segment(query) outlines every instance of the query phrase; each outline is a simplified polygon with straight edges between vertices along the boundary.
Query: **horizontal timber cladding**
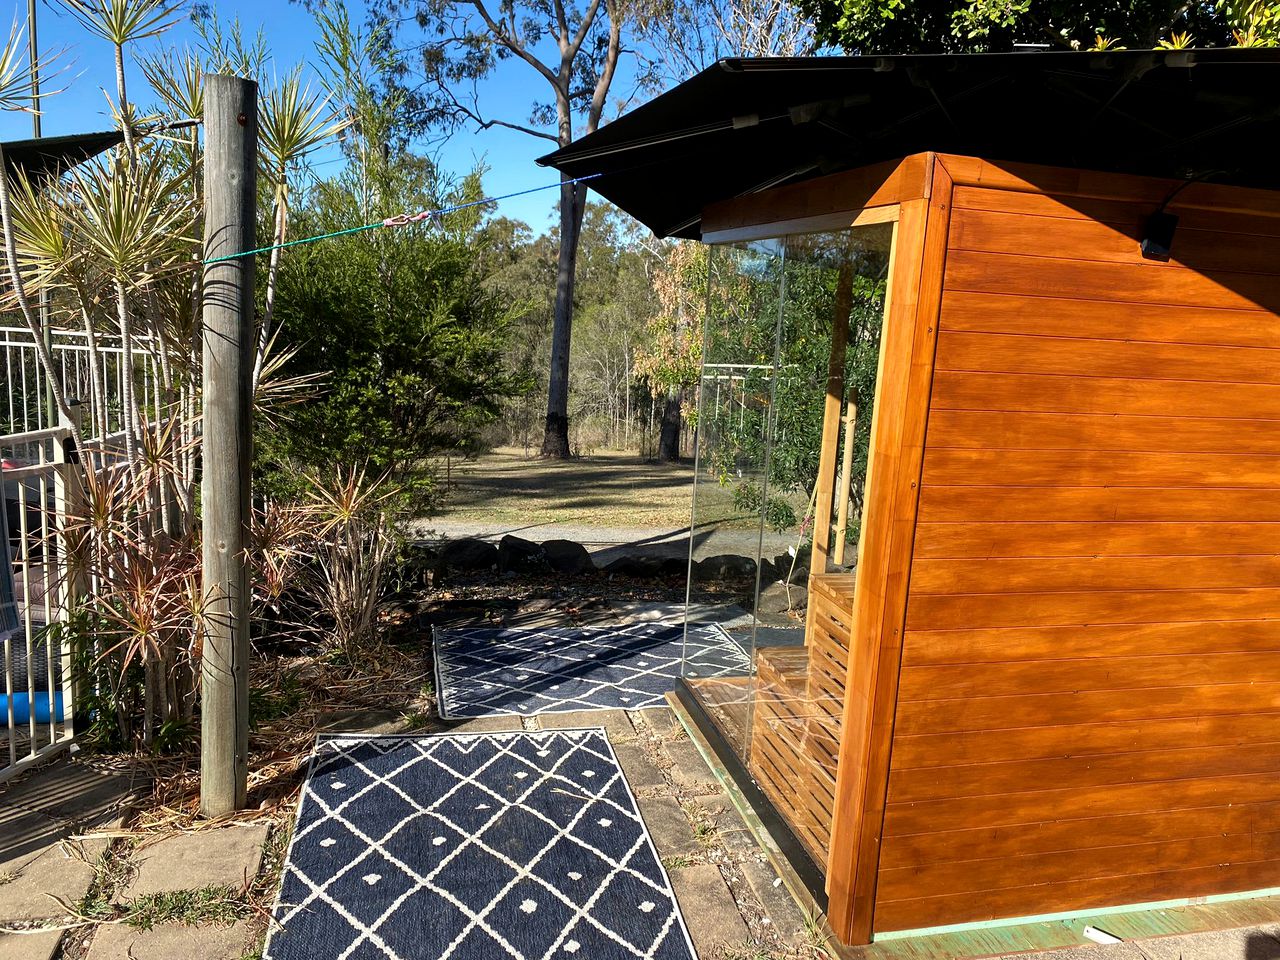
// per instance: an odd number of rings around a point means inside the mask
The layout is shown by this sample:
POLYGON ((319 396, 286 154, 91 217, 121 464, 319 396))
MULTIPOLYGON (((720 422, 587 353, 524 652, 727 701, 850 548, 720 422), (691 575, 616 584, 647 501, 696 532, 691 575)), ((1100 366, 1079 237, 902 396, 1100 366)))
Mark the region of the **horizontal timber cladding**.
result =
POLYGON ((1280 217, 1169 205, 1181 217, 1171 263, 1145 262, 1138 250, 1144 219, 1154 208, 1148 189, 1134 202, 973 186, 955 185, 910 579, 874 919, 882 932, 1280 887, 1280 319, 1280 217))

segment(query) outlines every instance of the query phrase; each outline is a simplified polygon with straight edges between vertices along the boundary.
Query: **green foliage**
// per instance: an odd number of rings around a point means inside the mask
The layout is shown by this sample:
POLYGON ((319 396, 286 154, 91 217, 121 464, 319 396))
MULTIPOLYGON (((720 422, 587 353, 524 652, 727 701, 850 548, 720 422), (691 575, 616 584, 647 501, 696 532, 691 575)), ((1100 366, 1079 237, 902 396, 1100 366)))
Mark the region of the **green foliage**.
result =
POLYGON ((1280 4, 1270 0, 1245 0, 1235 3, 1185 3, 1178 0, 1093 0, 1087 3, 1070 0, 797 0, 797 6, 814 20, 820 41, 856 53, 978 52, 1011 50, 1018 43, 1047 44, 1052 48, 1081 49, 1151 48, 1174 43, 1177 35, 1195 37, 1197 46, 1274 45, 1280 37, 1280 4))
MULTIPOLYGON (((294 250, 280 268, 278 316, 283 335, 298 347, 281 372, 287 376, 327 370, 323 394, 295 406, 291 417, 276 431, 262 435, 260 465, 267 491, 299 494, 301 474, 343 465, 363 465, 374 475, 388 474, 412 485, 417 496, 429 499, 434 489, 422 462, 442 452, 471 450, 482 427, 498 415, 500 403, 516 386, 501 360, 512 311, 484 285, 477 254, 483 243, 477 207, 432 221, 334 239, 294 250)), ((428 160, 406 154, 380 168, 371 187, 352 170, 319 185, 296 212, 299 233, 322 233, 404 211, 437 208, 445 201, 469 201, 480 197, 479 175, 468 177, 458 189, 446 190, 428 160)))

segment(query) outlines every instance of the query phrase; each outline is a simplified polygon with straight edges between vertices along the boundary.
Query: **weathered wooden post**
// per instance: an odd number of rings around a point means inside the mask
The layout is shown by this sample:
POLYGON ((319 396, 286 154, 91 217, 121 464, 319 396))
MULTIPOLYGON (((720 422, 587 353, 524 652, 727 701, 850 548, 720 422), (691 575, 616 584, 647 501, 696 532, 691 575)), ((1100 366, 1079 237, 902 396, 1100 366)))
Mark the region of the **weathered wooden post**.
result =
POLYGON ((252 455, 251 386, 254 340, 254 256, 245 256, 213 263, 207 261, 252 249, 255 237, 257 121, 257 83, 239 77, 205 74, 205 260, 203 292, 203 577, 208 616, 202 668, 201 810, 207 816, 220 816, 245 806, 247 784, 249 619, 246 563, 247 529, 251 511, 250 472, 252 455))

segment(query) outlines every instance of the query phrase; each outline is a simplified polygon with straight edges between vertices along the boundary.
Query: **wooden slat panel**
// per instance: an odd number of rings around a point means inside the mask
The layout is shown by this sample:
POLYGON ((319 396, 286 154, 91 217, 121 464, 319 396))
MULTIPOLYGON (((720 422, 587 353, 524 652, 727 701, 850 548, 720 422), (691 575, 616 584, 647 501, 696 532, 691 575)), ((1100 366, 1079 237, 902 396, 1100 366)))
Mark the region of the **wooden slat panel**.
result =
MULTIPOLYGON (((1084 911, 1119 904, 1153 902, 1168 898, 1168 890, 1195 890, 1194 897, 1280 886, 1280 860, 1262 860, 1162 872, 1134 874, 1101 880, 1092 879, 1049 885, 1037 885, 990 892, 979 898, 970 893, 961 893, 920 900, 894 901, 878 904, 877 921, 879 930, 912 929, 951 922, 947 919, 960 913, 976 920, 1033 915, 1048 901, 1063 911, 1084 911)), ((1140 870, 1152 864, 1136 864, 1140 870)))
POLYGON ((1201 418, 1280 420, 1280 386, 1269 384, 1229 384, 1166 380, 1137 380, 1118 378, 939 371, 934 378, 933 407, 944 409, 1169 416, 1170 410, 1201 418))
POLYGON ((1182 780, 1219 776, 1280 772, 1280 743, 1273 742, 1205 748, 1153 750, 1127 754, 988 763, 894 771, 890 778, 889 803, 910 803, 948 798, 997 797, 1003 798, 1033 792, 1047 784, 1070 783, 1081 789, 1131 783, 1182 780))
POLYGON ((950 447, 983 449, 995 445, 1005 449, 1190 453, 1211 453, 1280 455, 1280 431, 1274 421, 1232 419, 1228 424, 1219 419, 1170 416, 1138 416, 945 410, 933 409, 929 422, 930 450, 950 447))
MULTIPOLYGON (((994 803, 989 797, 958 798, 889 805, 884 829, 887 836, 946 832, 971 828, 976 824, 992 827, 1075 821, 1077 829, 1086 829, 1091 818, 1146 814, 1154 818, 1168 811, 1218 807, 1228 797, 1238 804, 1272 803, 1280 800, 1280 778, 1269 773, 1112 785, 1105 788, 1080 789, 1072 785, 1032 793, 1014 794, 994 803)), ((1027 836, 1034 836, 1035 829, 1028 829, 1027 836)))
MULTIPOLYGON (((1153 206, 1148 202, 1109 200, 985 189, 961 186, 956 188, 953 201, 956 209, 991 211, 1020 214, 1030 217, 1090 220, 1119 225, 1131 224, 1136 229, 1150 214, 1153 206)), ((1263 236, 1280 237, 1280 218, 1179 207, 1177 197, 1167 208, 1180 217, 1179 230, 1205 230, 1263 236)))
MULTIPOLYGON (((1195 685, 1114 691, 1095 691, 988 697, 965 700, 905 701, 898 706, 898 734, 902 736, 1051 725, 1066 725, 1096 722, 1231 714, 1241 712, 1274 712, 1280 710, 1280 682, 1255 682, 1201 686, 1195 685)), ((1193 685, 1195 678, 1188 676, 1186 683, 1193 685)))
POLYGON ((1280 216, 1280 194, 1274 191, 1199 182, 1188 184, 1184 181, 1168 180, 1098 171, 989 160, 951 154, 937 154, 938 160, 956 186, 981 187, 991 192, 1004 191, 1054 195, 1079 199, 1113 199, 1144 202, 1150 205, 1162 203, 1176 187, 1180 189, 1177 198, 1179 209, 1206 209, 1214 212, 1243 213, 1252 216, 1280 216))
POLYGON ((963 332, 942 332, 938 343, 937 370, 974 371, 1215 382, 1280 383, 1280 351, 1270 348, 1193 344, 1108 341, 1080 338, 963 332))
POLYGON ((922 558, 1004 557, 1185 556, 1262 554, 1273 550, 1280 541, 1280 525, 1269 523, 1221 523, 1106 522, 1088 523, 1031 522, 1017 523, 920 523, 915 554, 922 558))
POLYGON ((908 607, 907 626, 908 630, 939 630, 975 627, 1010 628, 1037 626, 1131 623, 1226 621, 1280 618, 1280 588, 1243 588, 1227 590, 1102 591, 1004 594, 1000 593, 913 597, 908 607))
MULTIPOLYGON (((1062 693, 1091 690, 1113 690, 1181 686, 1192 680, 1199 684, 1266 682, 1280 678, 1280 650, 1273 652, 1241 652, 1201 655, 1129 657, 1098 657, 1075 659, 1034 660, 1012 659, 1004 663, 916 666, 904 668, 900 689, 901 700, 938 700, 999 695, 1062 693)), ((1075 753, 1089 753, 1089 743, 1080 743, 1075 753)), ((1275 728, 1279 740, 1280 726, 1275 728)))
POLYGON ((1038 660, 1044 659, 1147 655, 1156 652, 1168 655, 1195 655, 1220 652, 1280 650, 1280 619, 1246 621, 1232 620, 1182 623, 1098 624, 1023 628, 1015 630, 986 628, 909 632, 904 651, 903 664, 986 663, 1015 659, 1038 660))
POLYGON ((944 331, 1083 338, 1105 341, 1133 341, 1275 348, 1280 346, 1280 330, 1270 323, 1271 313, 1258 309, 1240 310, 1173 304, 1118 303, 1036 295, 1016 296, 1005 294, 949 290, 944 297, 941 325, 944 331))
POLYGON ((1274 741, 1280 728, 1280 714, 1251 714, 1084 724, 1072 727, 1031 727, 1012 730, 902 737, 895 741, 895 770, 917 769, 958 764, 1043 759, 1078 756, 1099 756, 1175 746, 1210 747, 1274 741))
POLYGON ((1216 453, 1161 453, 1112 451, 1014 450, 991 447, 985 449, 931 448, 925 456, 923 481, 926 485, 1099 486, 1179 487, 1251 487, 1267 489, 1280 489, 1280 456, 1216 453))
POLYGON ((1180 266, 1202 272, 1228 271, 1272 273, 1280 256, 1280 239, 1235 233, 1191 229, 1180 223, 1169 265, 1142 259, 1140 247, 1143 231, 1143 219, 1114 223, 1067 219, 1045 224, 1044 220, 1015 213, 959 209, 952 220, 951 249, 1022 255, 1039 255, 1076 262, 1093 261, 1139 264, 1160 269, 1180 266))
POLYGON ((1011 559, 918 560, 912 567, 912 598, 923 596, 990 593, 1019 594, 1088 590, 1111 591, 1221 588, 1280 587, 1280 555, 1214 557, 1113 557, 1011 559))
POLYGON ((951 250, 947 261, 947 289, 1029 296, 1078 298, 1086 308, 1088 301, 1186 305, 1218 308, 1275 310, 1280 304, 1280 294, 1272 277, 1264 274, 1219 272, 1209 276, 1167 265, 1103 263, 951 250))
POLYGON ((1046 487, 970 486, 950 487, 926 486, 921 492, 919 520, 923 523, 1052 521, 1180 522, 1185 521, 1216 521, 1228 516, 1239 522, 1280 522, 1280 497, 1261 495, 1254 489, 1046 487))

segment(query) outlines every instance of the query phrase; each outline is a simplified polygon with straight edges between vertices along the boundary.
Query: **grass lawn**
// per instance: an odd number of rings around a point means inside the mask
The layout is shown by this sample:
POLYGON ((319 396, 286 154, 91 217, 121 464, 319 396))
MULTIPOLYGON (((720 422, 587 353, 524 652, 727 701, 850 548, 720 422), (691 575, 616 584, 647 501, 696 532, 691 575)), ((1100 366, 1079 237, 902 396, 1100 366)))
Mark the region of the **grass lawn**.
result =
POLYGON ((520 448, 500 448, 471 461, 453 461, 450 471, 450 493, 438 517, 452 521, 529 525, 548 523, 609 527, 678 528, 689 525, 694 473, 692 463, 664 464, 645 460, 630 452, 606 452, 570 461, 527 459, 520 448))

